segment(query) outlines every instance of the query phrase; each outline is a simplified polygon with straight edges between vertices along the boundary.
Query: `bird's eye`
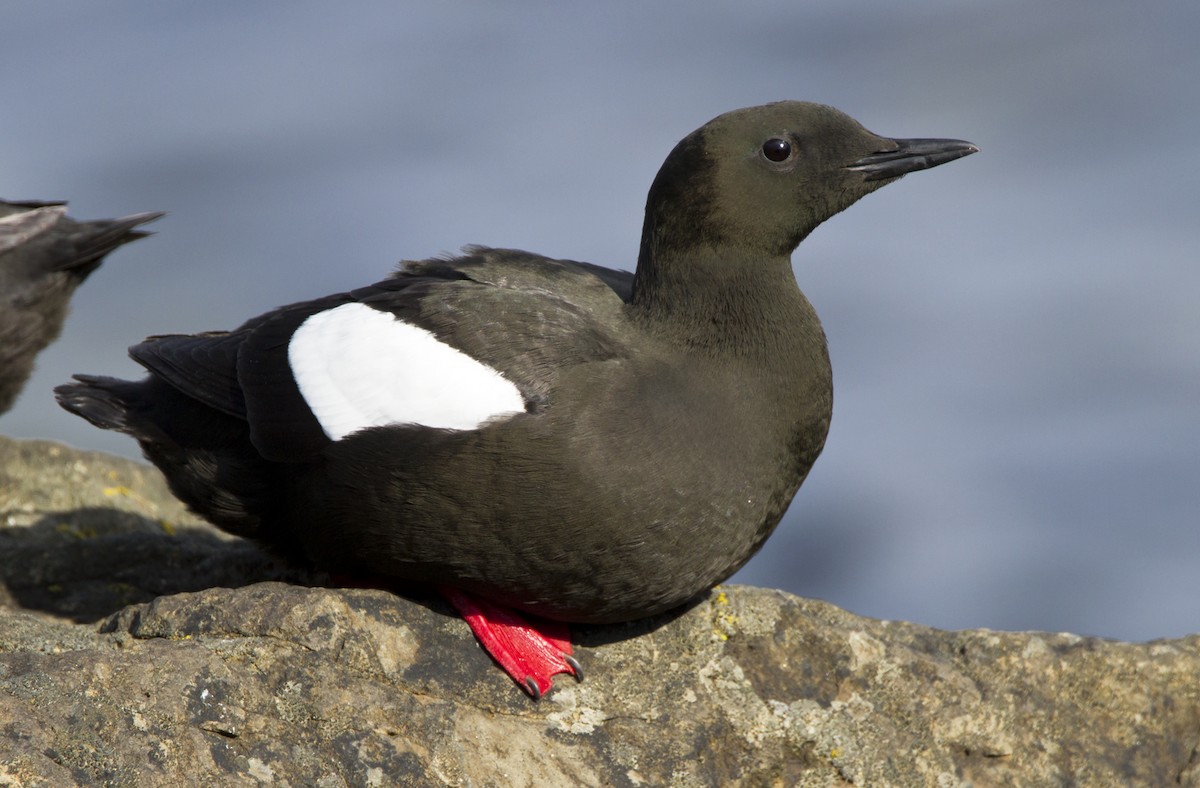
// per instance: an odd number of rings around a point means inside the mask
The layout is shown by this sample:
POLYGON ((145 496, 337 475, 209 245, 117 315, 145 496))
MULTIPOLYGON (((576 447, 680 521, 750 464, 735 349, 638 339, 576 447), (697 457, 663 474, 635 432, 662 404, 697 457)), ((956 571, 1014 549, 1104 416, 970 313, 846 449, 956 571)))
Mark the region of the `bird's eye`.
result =
POLYGON ((769 161, 776 162, 783 162, 791 155, 792 147, 788 141, 780 138, 772 138, 763 143, 762 148, 762 153, 769 161))

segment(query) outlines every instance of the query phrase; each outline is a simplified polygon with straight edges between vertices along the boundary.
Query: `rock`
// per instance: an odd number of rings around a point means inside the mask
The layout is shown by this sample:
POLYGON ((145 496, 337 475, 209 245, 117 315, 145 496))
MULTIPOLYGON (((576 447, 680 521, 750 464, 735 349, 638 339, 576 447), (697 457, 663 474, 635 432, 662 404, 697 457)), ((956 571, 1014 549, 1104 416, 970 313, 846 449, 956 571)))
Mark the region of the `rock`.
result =
POLYGON ((327 587, 329 578, 286 565, 196 520, 171 498, 156 470, 141 464, 52 444, 0 440, 0 785, 618 785, 939 785, 1200 785, 1200 637, 1136 644, 1043 633, 951 632, 857 617, 830 605, 764 589, 721 586, 685 611, 631 625, 575 628, 576 653, 589 675, 582 685, 563 680, 535 705, 489 662, 464 625, 435 597, 327 587))

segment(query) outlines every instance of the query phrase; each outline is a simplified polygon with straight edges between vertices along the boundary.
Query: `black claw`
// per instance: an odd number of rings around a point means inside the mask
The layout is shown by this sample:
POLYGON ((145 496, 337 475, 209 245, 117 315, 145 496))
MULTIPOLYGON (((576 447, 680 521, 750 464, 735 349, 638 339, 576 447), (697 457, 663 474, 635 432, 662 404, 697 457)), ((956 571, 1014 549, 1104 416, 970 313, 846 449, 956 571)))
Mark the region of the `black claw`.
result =
POLYGON ((564 655, 564 659, 572 670, 577 682, 582 682, 584 678, 584 674, 581 664, 572 656, 568 655, 564 655))
POLYGON ((540 701, 542 693, 536 680, 532 677, 526 677, 524 683, 526 690, 530 694, 534 701, 540 701))

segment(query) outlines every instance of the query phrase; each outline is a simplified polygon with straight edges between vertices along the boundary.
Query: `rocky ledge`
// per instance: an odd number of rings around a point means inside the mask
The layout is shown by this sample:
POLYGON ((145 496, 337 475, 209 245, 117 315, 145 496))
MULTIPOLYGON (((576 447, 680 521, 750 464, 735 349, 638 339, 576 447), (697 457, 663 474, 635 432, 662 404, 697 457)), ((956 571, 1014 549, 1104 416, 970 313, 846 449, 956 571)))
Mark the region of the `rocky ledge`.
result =
POLYGON ((328 577, 287 566, 199 521, 173 500, 156 471, 138 463, 51 443, 0 440, 0 785, 622 785, 911 786, 1200 785, 1200 637, 1135 645, 1062 634, 946 631, 861 618, 829 605, 769 590, 732 586, 718 588, 683 612, 630 625, 575 628, 576 653, 589 674, 581 685, 565 679, 540 703, 531 702, 489 661, 461 622, 437 598, 328 587, 328 577))

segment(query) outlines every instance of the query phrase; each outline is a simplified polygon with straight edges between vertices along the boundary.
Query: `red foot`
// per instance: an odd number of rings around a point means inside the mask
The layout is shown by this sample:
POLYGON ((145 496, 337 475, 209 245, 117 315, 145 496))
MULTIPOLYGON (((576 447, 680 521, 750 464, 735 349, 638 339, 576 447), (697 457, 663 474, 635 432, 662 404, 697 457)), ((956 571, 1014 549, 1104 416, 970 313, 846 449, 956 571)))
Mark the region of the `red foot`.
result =
POLYGON ((567 672, 581 681, 583 677, 582 667, 573 657, 567 624, 540 619, 535 623, 524 618, 514 610, 450 587, 438 586, 438 590, 466 621, 482 646, 517 683, 536 700, 552 687, 552 676, 567 672))

